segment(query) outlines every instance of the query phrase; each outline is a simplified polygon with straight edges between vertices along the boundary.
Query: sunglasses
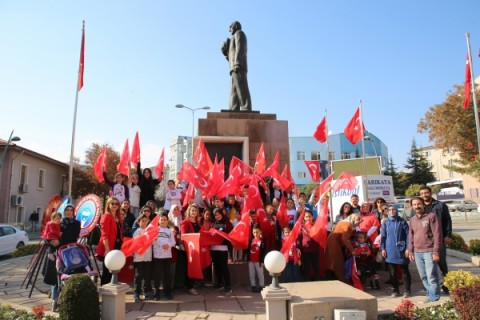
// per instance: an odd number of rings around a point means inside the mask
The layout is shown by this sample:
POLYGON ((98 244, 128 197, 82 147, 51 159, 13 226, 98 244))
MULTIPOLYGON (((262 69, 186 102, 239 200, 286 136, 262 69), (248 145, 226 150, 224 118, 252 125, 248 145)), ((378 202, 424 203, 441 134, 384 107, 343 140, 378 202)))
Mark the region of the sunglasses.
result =
POLYGON ((119 202, 111 202, 110 205, 114 205, 118 206, 119 204, 119 202))

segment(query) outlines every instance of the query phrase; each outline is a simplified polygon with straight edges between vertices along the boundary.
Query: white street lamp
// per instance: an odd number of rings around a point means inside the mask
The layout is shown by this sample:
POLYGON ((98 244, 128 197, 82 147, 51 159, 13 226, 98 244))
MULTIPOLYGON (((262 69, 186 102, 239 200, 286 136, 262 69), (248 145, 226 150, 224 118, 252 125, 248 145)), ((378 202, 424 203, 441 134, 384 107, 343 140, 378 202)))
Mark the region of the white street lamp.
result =
MULTIPOLYGON (((2 155, 0 159, 0 175, 2 174, 3 170, 4 162, 6 157, 7 151, 11 142, 17 142, 21 140, 20 137, 16 136, 13 136, 13 134, 14 130, 13 129, 6 144, 4 147, 4 149, 2 155)), ((1 195, 2 184, 3 180, 1 179, 0 179, 0 197, 1 195)), ((0 210, 4 211, 4 208, 0 208, 0 210)))
POLYGON ((118 250, 110 250, 105 257, 104 262, 107 268, 110 270, 112 274, 112 278, 110 284, 113 285, 118 285, 118 275, 117 277, 118 272, 122 269, 125 264, 126 260, 126 258, 122 251, 118 250))
POLYGON ((264 263, 266 268, 270 273, 272 277, 272 283, 269 287, 276 290, 281 289, 278 278, 281 273, 284 269, 286 265, 286 261, 284 255, 280 252, 275 250, 270 252, 265 256, 264 263))

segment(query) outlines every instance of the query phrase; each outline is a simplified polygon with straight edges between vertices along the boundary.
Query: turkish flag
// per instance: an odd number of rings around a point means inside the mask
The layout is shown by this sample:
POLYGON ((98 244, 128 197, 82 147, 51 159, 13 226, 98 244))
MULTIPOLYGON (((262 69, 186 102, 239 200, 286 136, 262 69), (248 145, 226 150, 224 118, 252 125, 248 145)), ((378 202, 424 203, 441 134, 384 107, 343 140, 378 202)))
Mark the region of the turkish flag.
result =
POLYGON ((349 122, 344 130, 344 134, 347 139, 354 145, 359 142, 362 138, 365 130, 364 126, 360 118, 360 107, 358 107, 355 113, 349 122))
POLYGON ((104 181, 103 174, 103 169, 107 170, 106 169, 106 159, 107 161, 106 152, 106 146, 104 146, 93 166, 94 170, 94 174, 100 183, 104 181))
POLYGON ((189 183, 183 200, 182 207, 186 207, 188 204, 189 200, 194 199, 195 197, 195 188, 192 183, 189 183))
POLYGON ((248 249, 250 235, 251 235, 250 217, 248 211, 242 214, 241 220, 229 234, 230 241, 232 245, 235 249, 248 249))
POLYGON ((282 229, 287 226, 288 226, 289 218, 287 214, 286 203, 285 197, 281 197, 280 202, 276 216, 278 222, 282 229))
POLYGON ((125 143, 123 151, 121 155, 120 160, 117 166, 117 172, 121 173, 126 176, 129 176, 129 165, 130 161, 129 150, 128 138, 125 143))
POLYGON ((265 171, 266 167, 266 161, 264 149, 264 143, 262 142, 260 149, 256 157, 256 161, 255 163, 254 170, 255 174, 260 175, 265 171))
POLYGON ((134 142, 133 141, 132 151, 130 157, 130 161, 132 165, 133 168, 136 168, 138 163, 140 160, 140 147, 138 131, 137 131, 135 135, 134 142))
POLYGON ((320 164, 318 160, 305 160, 305 163, 311 175, 313 181, 318 182, 319 182, 320 178, 320 164))
POLYGON ((213 164, 205 146, 201 138, 194 153, 193 159, 197 165, 196 169, 205 177, 208 176, 209 172, 213 169, 213 164))
POLYGON ((320 200, 321 202, 320 209, 318 213, 317 219, 312 227, 308 230, 309 236, 313 239, 319 244, 322 249, 326 249, 327 235, 327 228, 329 212, 328 203, 328 198, 326 197, 320 200))
POLYGON ((270 176, 274 176, 274 172, 278 172, 280 166, 279 157, 279 152, 277 151, 273 162, 269 167, 261 176, 263 177, 270 176))
POLYGON ((84 67, 85 47, 85 29, 83 24, 82 35, 81 44, 80 55, 79 68, 77 86, 77 91, 79 91, 83 88, 84 80, 83 82, 84 71, 84 67))
POLYGON ((331 187, 331 183, 333 180, 333 178, 334 174, 332 173, 324 180, 323 180, 315 190, 316 196, 319 201, 327 191, 328 192, 331 187))
POLYGON ((207 199, 211 199, 218 191, 225 181, 224 180, 224 160, 222 159, 219 164, 218 161, 217 156, 215 156, 214 165, 213 163, 213 168, 209 175, 209 188, 203 191, 203 196, 204 194, 207 199))
POLYGON ((464 109, 467 109, 468 108, 470 104, 471 88, 471 75, 470 60, 467 52, 466 66, 465 80, 465 84, 464 86, 465 92, 464 103, 463 105, 464 109))
POLYGON ((162 148, 162 151, 156 166, 154 169, 154 171, 157 175, 159 181, 164 180, 162 179, 164 164, 164 148, 162 148))
POLYGON ((356 177, 351 174, 347 172, 343 172, 339 177, 332 187, 332 192, 336 192, 341 189, 352 190, 356 188, 358 184, 356 177))
POLYGON ((352 274, 351 278, 352 280, 353 286, 359 290, 365 291, 365 290, 361 281, 361 280, 357 274, 357 270, 356 261, 354 257, 352 257, 352 268, 351 272, 352 274))
POLYGON ((224 197, 228 195, 229 194, 239 194, 239 187, 241 175, 241 169, 237 165, 231 172, 230 170, 230 175, 228 178, 218 190, 217 192, 217 196, 220 197, 224 197))
POLYGON ((187 255, 187 272, 189 278, 198 279, 203 279, 203 274, 201 256, 200 233, 189 233, 187 234, 182 234, 181 236, 187 255))
POLYGON ((255 210, 259 208, 263 207, 263 204, 258 185, 257 176, 253 174, 251 174, 248 179, 248 187, 247 194, 245 198, 245 205, 247 209, 251 210, 251 209, 255 210))
POLYGON ((231 160, 229 168, 229 174, 232 175, 232 172, 239 169, 240 177, 244 177, 250 174, 250 166, 238 158, 234 156, 231 159, 231 160))
POLYGON ((223 243, 225 239, 226 240, 230 241, 229 235, 224 232, 216 229, 215 228, 211 228, 211 229, 207 231, 202 229, 200 231, 200 245, 206 247, 208 247, 214 245, 219 245, 223 243))
POLYGON ((128 238, 124 238, 129 240, 123 242, 121 250, 127 257, 134 253, 141 255, 152 245, 158 235, 159 227, 159 222, 160 215, 157 215, 140 235, 132 239, 128 238))
POLYGON ((315 132, 314 133, 313 137, 320 142, 323 143, 327 141, 327 131, 326 118, 324 115, 324 117, 320 123, 317 127, 315 132))
POLYGON ((193 167, 193 165, 187 162, 184 162, 180 171, 178 175, 178 179, 186 181, 193 184, 197 189, 201 190, 205 190, 209 187, 209 183, 208 182, 197 169, 193 167))
POLYGON ((285 257, 288 262, 288 257, 289 251, 292 245, 297 239, 299 232, 303 222, 304 212, 305 211, 303 211, 300 216, 297 220, 293 228, 288 236, 284 241, 282 245, 281 252, 285 257))
POLYGON ((295 184, 294 183, 294 182, 284 176, 282 172, 282 175, 275 171, 272 171, 272 177, 275 182, 279 185, 281 189, 287 192, 291 192, 289 191, 292 190, 295 184))

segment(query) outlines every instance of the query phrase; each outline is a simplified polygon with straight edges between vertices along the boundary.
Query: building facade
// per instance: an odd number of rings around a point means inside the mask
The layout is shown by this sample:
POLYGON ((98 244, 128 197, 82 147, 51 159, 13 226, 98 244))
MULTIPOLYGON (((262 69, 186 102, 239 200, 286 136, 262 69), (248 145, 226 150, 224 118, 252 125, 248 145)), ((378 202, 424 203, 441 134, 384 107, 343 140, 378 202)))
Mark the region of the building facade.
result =
MULTIPOLYGON (((58 194, 64 194, 67 188, 68 164, 66 164, 33 151, 14 144, 10 144, 7 149, 3 163, 0 172, 0 222, 5 223, 14 224, 23 227, 29 226, 29 218, 31 213, 35 211, 39 214, 40 222, 42 218, 44 209, 53 195, 58 194)), ((0 140, 0 154, 3 154, 6 146, 6 141, 0 140)))
MULTIPOLYGON (((328 136, 328 148, 329 156, 327 159, 327 143, 321 143, 312 137, 289 137, 290 149, 290 170, 293 178, 298 185, 302 185, 309 184, 313 182, 304 161, 307 160, 316 160, 323 161, 342 160, 358 158, 362 158, 362 142, 352 145, 345 137, 343 133, 333 134, 328 136)), ((388 160, 388 148, 380 139, 370 132, 365 132, 365 136, 364 140, 365 146, 365 157, 380 157, 382 169, 383 172, 388 160)))
MULTIPOLYGON (((290 159, 289 165, 292 176, 298 185, 302 185, 312 183, 311 177, 305 164, 304 160, 312 160, 327 161, 327 153, 326 143, 320 143, 312 137, 289 137, 290 159)), ((362 157, 362 143, 360 142, 353 146, 345 137, 343 133, 328 135, 329 160, 342 160, 362 157)), ((184 162, 191 162, 192 154, 191 137, 178 136, 171 140, 170 151, 170 170, 169 179, 175 179, 178 172, 184 162)), ((388 160, 388 148, 380 139, 370 132, 366 132, 365 137, 365 152, 367 157, 377 156, 381 158, 382 167, 385 168, 388 160)))
POLYGON ((445 152, 432 146, 424 147, 418 150, 423 153, 427 161, 432 165, 432 169, 437 181, 443 181, 459 179, 463 180, 463 186, 465 198, 480 201, 480 182, 472 176, 455 172, 447 169, 445 166, 454 164, 454 160, 459 158, 458 154, 448 151, 445 152))

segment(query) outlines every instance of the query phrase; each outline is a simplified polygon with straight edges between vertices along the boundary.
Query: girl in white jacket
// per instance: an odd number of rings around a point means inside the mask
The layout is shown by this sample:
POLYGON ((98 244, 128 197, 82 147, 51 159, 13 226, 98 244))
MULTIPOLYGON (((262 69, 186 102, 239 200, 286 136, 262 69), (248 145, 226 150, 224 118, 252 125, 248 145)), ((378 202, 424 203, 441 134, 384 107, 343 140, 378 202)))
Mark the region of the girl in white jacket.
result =
POLYGON ((174 235, 168 226, 168 215, 165 211, 160 214, 159 225, 160 226, 158 236, 153 245, 153 268, 155 292, 154 299, 156 301, 160 300, 160 283, 163 279, 163 285, 164 297, 168 300, 173 300, 171 284, 171 275, 170 268, 172 257, 171 249, 176 243, 174 235))

